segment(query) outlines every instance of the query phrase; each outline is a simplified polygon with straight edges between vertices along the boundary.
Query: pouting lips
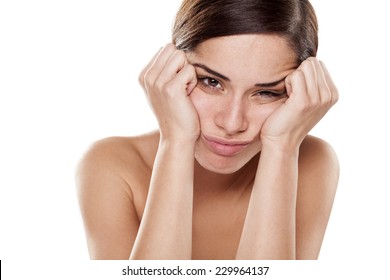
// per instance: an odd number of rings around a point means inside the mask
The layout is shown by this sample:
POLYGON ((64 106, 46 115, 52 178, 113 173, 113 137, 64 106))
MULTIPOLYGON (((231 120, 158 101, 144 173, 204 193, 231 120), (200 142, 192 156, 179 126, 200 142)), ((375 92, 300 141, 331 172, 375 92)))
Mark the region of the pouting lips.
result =
POLYGON ((213 137, 201 135, 208 148, 215 153, 219 155, 226 156, 232 156, 239 153, 240 152, 248 146, 250 142, 248 141, 232 140, 228 140, 220 138, 213 137))

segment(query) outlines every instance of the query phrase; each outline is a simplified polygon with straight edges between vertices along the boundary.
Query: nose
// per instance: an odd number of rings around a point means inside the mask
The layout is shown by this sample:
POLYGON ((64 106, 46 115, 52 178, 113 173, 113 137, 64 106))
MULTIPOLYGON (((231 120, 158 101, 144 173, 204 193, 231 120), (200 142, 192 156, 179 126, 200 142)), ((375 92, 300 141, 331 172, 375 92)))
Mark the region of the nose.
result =
POLYGON ((248 127, 247 110, 246 105, 244 100, 237 99, 233 99, 228 100, 219 105, 221 106, 219 112, 216 117, 216 125, 224 130, 225 133, 231 135, 245 131, 248 127))

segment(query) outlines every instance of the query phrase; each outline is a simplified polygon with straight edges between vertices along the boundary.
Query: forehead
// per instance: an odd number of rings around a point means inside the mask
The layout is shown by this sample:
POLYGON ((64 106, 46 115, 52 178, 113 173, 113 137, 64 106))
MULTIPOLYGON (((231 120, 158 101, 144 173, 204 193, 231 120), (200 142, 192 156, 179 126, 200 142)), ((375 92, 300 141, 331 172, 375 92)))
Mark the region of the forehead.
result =
POLYGON ((296 62, 296 56, 294 52, 283 37, 275 35, 255 34, 249 34, 247 35, 237 35, 213 38, 205 41, 198 45, 188 56, 191 63, 202 63, 228 77, 233 80, 251 79, 255 79, 259 82, 273 80, 287 74, 297 67, 296 62))

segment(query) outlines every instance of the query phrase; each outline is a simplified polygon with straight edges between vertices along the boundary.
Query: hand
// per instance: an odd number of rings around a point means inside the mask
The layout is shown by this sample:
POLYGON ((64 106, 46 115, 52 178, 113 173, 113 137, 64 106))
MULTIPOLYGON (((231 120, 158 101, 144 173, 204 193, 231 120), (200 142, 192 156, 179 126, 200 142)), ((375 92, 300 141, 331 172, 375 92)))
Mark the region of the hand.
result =
POLYGON ((183 51, 178 50, 173 44, 169 44, 161 49, 140 74, 139 81, 145 92, 150 105, 156 116, 158 121, 162 139, 170 139, 179 137, 186 140, 192 140, 196 141, 200 134, 199 118, 189 96, 197 83, 197 77, 194 67, 188 63, 186 55, 183 51))
POLYGON ((305 137, 309 132, 338 100, 338 92, 324 64, 315 58, 311 57, 304 61, 294 72, 287 76, 285 81, 288 98, 279 108, 268 117, 261 130, 260 135, 263 146, 272 143, 281 147, 298 148, 305 137))

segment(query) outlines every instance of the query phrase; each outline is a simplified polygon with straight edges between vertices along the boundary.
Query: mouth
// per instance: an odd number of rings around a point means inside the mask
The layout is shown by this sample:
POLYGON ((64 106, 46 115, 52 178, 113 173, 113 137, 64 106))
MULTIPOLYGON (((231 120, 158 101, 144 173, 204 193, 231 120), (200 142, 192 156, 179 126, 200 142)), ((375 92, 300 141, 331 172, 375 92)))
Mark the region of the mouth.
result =
POLYGON ((233 156, 239 153, 243 150, 251 143, 250 141, 232 140, 228 140, 221 138, 206 136, 202 134, 202 138, 209 149, 210 150, 216 154, 223 156, 233 156))

